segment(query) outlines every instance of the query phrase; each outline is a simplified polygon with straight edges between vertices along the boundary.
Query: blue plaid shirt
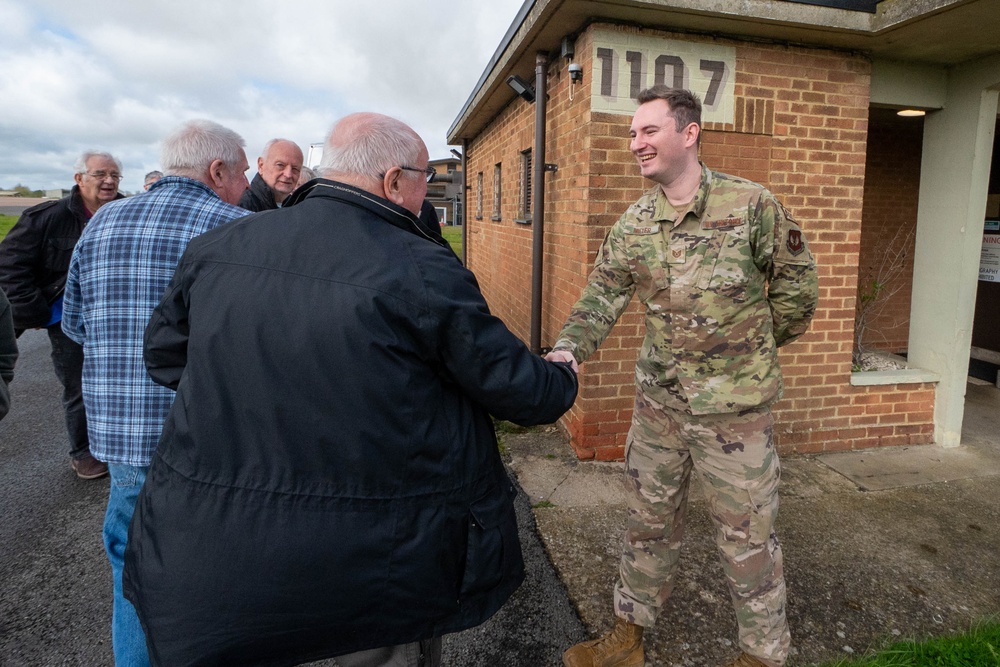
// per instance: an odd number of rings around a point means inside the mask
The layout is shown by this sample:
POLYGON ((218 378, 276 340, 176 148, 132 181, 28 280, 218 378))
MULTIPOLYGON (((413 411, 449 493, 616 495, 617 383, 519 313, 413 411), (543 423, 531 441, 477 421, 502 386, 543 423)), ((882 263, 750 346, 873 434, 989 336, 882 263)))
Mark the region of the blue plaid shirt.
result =
POLYGON ((155 182, 147 193, 103 205, 89 222, 73 252, 65 292, 62 326, 66 334, 84 347, 83 389, 91 451, 101 461, 138 466, 149 466, 175 393, 151 381, 143 363, 143 334, 149 318, 162 297, 190 239, 231 220, 248 215, 249 211, 223 202, 207 185, 188 178, 169 176, 155 182))

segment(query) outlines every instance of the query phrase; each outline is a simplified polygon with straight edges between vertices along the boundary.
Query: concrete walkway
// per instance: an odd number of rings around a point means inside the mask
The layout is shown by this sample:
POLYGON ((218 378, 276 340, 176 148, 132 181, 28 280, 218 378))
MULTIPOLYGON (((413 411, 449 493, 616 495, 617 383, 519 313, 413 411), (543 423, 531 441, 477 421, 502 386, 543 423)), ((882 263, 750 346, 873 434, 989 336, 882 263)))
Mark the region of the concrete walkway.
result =
MULTIPOLYGON (((966 628, 972 622, 1000 612, 1000 402, 1000 391, 990 384, 969 384, 962 448, 948 449, 927 445, 814 456, 783 457, 782 502, 778 531, 785 559, 789 614, 794 646, 790 665, 807 665, 860 653, 888 639, 936 635, 966 628)), ((561 434, 554 427, 542 432, 505 435, 505 443, 521 486, 529 495, 542 541, 587 629, 596 636, 611 626, 612 588, 616 576, 624 514, 620 485, 623 463, 577 462, 561 434)), ((735 654, 736 623, 715 551, 711 524, 696 482, 677 587, 647 641, 647 665, 710 666, 723 663, 735 654)))

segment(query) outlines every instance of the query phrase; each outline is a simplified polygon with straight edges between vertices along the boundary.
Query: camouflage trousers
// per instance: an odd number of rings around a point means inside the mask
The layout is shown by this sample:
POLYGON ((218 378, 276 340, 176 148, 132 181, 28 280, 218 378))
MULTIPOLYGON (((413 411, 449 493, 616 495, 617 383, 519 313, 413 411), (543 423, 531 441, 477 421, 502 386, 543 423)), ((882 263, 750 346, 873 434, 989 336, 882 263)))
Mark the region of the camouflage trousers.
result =
POLYGON ((778 510, 779 459, 773 445, 773 419, 767 407, 738 413, 694 416, 655 404, 640 393, 637 397, 626 449, 625 483, 628 512, 619 577, 614 593, 616 615, 641 626, 652 627, 675 582, 692 470, 699 476, 715 528, 715 536, 723 570, 727 579, 739 626, 739 641, 744 651, 775 667, 783 665, 791 645, 785 614, 785 590, 781 550, 773 528, 778 510))

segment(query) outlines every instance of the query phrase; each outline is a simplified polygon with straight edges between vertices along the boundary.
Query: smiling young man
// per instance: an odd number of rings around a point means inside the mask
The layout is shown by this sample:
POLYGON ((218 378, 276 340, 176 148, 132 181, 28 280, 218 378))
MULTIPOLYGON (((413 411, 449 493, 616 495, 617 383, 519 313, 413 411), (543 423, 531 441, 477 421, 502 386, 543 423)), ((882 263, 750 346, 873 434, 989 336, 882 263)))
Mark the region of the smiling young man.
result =
POLYGON ((83 349, 64 334, 61 328, 62 301, 72 250, 92 216, 105 204, 122 196, 117 192, 122 172, 120 161, 106 152, 89 151, 82 154, 75 166, 75 184, 69 196, 56 201, 46 202, 27 209, 0 245, 0 286, 6 293, 11 305, 15 329, 18 335, 26 329, 45 328, 51 343, 54 370, 63 388, 62 400, 69 439, 72 470, 82 479, 97 479, 107 474, 107 466, 93 457, 90 452, 82 387, 83 349))
POLYGON ((243 195, 240 202, 241 207, 254 212, 277 209, 297 187, 304 159, 302 151, 293 141, 277 138, 268 142, 257 162, 258 174, 254 176, 249 188, 243 195))
POLYGON ((772 441, 773 421, 769 406, 780 397, 782 382, 776 349, 805 333, 816 307, 818 288, 815 264, 798 226, 772 194, 758 184, 709 170, 698 158, 701 104, 690 91, 659 86, 640 92, 630 131, 630 146, 642 174, 655 183, 609 231, 583 293, 547 359, 582 363, 595 352, 636 292, 645 306, 646 336, 635 367, 636 397, 626 451, 625 486, 629 509, 614 603, 616 622, 609 635, 571 647, 562 658, 567 667, 616 667, 644 665, 643 628, 652 626, 675 581, 691 472, 699 474, 715 525, 718 549, 736 610, 742 653, 728 665, 743 667, 778 667, 784 663, 790 647, 781 552, 774 530, 780 464, 772 441))

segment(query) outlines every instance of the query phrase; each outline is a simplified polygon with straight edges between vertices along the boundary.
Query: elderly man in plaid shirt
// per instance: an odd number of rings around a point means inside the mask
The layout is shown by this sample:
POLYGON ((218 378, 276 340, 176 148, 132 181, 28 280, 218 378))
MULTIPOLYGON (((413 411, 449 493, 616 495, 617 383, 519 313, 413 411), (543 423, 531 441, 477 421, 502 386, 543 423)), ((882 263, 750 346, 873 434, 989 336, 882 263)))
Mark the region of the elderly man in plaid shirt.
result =
POLYGON ((103 531, 104 543, 112 567, 114 595, 112 633, 115 664, 132 666, 149 664, 144 635, 132 604, 122 597, 121 575, 128 531, 136 502, 175 392, 155 384, 147 375, 142 356, 144 330, 154 308, 158 304, 190 239, 249 212, 236 206, 247 187, 245 142, 238 134, 211 121, 189 121, 172 134, 162 143, 161 160, 166 176, 150 186, 149 192, 103 206, 86 228, 73 252, 66 289, 62 324, 65 334, 84 347, 83 389, 92 454, 109 465, 111 487, 103 531))

